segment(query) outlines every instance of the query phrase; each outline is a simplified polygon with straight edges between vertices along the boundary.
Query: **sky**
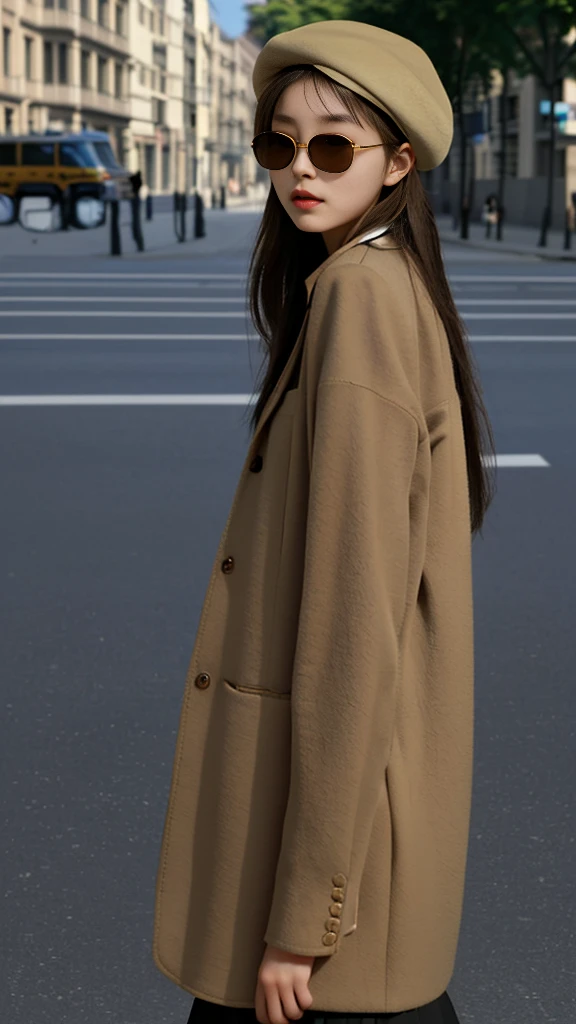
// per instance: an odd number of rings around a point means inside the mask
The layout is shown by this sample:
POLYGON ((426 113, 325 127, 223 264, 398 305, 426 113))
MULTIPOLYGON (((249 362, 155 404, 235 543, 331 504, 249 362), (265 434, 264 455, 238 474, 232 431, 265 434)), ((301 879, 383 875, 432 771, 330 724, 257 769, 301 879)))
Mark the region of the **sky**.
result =
POLYGON ((250 0, 210 0, 210 5, 212 17, 223 29, 227 34, 233 37, 239 35, 245 30, 246 24, 246 13, 243 9, 243 4, 250 0))

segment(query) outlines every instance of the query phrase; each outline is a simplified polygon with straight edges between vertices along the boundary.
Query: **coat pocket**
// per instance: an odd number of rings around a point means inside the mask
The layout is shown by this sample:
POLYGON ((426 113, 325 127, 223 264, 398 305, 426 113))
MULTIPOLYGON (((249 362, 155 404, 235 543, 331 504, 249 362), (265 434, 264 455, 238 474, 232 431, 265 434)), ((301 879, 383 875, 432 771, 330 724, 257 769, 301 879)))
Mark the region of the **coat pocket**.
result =
POLYGON ((269 688, 252 686, 245 684, 239 684, 223 678, 225 685, 236 691, 253 695, 270 697, 280 699, 289 700, 291 696, 290 692, 286 692, 276 691, 269 688))

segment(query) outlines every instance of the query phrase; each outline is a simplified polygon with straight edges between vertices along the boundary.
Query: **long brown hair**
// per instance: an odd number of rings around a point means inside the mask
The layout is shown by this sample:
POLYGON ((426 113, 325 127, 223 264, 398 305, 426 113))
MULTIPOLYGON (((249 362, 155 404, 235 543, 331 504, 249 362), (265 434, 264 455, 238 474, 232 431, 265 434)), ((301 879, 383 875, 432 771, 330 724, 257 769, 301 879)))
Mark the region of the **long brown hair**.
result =
MULTIPOLYGON (((436 222, 418 172, 414 168, 395 186, 383 187, 377 203, 363 219, 362 233, 392 222, 391 233, 419 271, 446 330, 457 389, 460 398, 466 453, 472 534, 481 531, 484 518, 495 492, 495 483, 482 461, 485 454, 495 467, 494 439, 465 327, 458 314, 444 269, 436 222)), ((283 207, 274 189, 270 188, 248 269, 250 314, 263 343, 265 354, 259 373, 262 383, 259 397, 253 406, 250 424, 253 433, 266 402, 286 364, 304 318, 307 300, 305 280, 326 258, 328 253, 321 233, 301 232, 283 207)), ((399 128, 382 110, 308 63, 284 69, 276 75, 259 99, 255 113, 254 134, 270 129, 276 103, 286 87, 297 81, 312 79, 321 100, 319 86, 324 86, 345 105, 358 124, 362 125, 361 117, 378 131, 389 159, 402 143, 408 141, 399 128)))

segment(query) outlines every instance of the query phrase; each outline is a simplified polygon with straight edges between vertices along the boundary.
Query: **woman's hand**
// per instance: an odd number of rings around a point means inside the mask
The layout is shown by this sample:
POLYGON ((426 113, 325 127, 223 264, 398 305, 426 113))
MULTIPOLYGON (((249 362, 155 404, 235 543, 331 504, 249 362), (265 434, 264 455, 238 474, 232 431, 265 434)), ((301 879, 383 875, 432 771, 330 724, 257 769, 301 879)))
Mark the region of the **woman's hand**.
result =
POLYGON ((292 1020, 299 1020, 312 1003, 312 997, 308 987, 308 983, 315 957, 293 954, 272 946, 267 946, 259 971, 255 997, 255 1014, 259 1024, 288 1024, 292 1020))

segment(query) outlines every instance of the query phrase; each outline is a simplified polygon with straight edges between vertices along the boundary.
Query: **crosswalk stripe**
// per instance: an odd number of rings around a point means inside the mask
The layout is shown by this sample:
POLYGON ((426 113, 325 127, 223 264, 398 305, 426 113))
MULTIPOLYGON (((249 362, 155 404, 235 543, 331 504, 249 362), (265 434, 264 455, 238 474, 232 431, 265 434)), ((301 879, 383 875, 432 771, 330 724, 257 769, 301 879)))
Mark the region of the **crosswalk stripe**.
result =
POLYGON ((255 334, 188 334, 181 333, 169 334, 133 333, 134 334, 122 333, 81 334, 73 333, 66 334, 58 333, 0 333, 0 340, 14 341, 19 340, 70 340, 77 341, 92 340, 104 341, 111 340, 116 341, 120 340, 141 341, 166 341, 195 340, 206 341, 235 340, 242 341, 259 339, 259 335, 255 334))

